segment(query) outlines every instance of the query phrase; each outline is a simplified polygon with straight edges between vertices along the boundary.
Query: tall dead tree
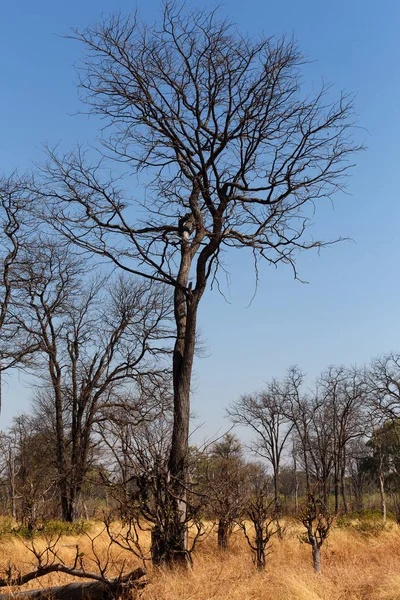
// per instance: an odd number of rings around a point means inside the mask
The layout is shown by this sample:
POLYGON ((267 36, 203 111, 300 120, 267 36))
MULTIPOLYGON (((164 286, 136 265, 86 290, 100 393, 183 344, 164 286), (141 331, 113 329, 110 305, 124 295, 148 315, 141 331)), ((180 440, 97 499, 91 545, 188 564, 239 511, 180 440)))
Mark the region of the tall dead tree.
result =
POLYGON ((335 514, 339 512, 341 496, 344 510, 348 512, 348 505, 345 482, 346 470, 348 466, 348 454, 350 443, 362 436, 366 429, 366 421, 364 411, 366 403, 366 392, 364 380, 356 370, 349 369, 342 367, 331 367, 321 375, 318 382, 318 391, 317 396, 323 408, 323 421, 328 424, 331 440, 331 449, 333 466, 335 505, 335 514))
POLYGON ((282 384, 282 393, 285 399, 285 407, 288 419, 293 423, 294 442, 293 453, 298 452, 304 469, 306 492, 308 494, 311 488, 311 477, 312 467, 310 453, 310 441, 313 415, 314 411, 311 405, 311 400, 308 394, 303 389, 304 375, 296 365, 289 368, 286 376, 282 384))
POLYGON ((275 513, 277 517, 281 509, 280 494, 280 471, 282 455, 294 425, 288 418, 284 404, 286 400, 279 382, 274 380, 268 384, 266 389, 260 393, 243 395, 238 401, 234 402, 228 412, 234 423, 238 423, 250 427, 256 435, 256 440, 251 446, 252 450, 261 457, 268 460, 272 468, 274 484, 274 495, 275 513))
POLYGON ((148 27, 137 18, 114 15, 74 34, 87 51, 81 72, 81 91, 90 111, 104 119, 106 153, 135 171, 144 187, 131 192, 122 190, 114 178, 105 179, 102 163, 90 164, 82 149, 62 156, 52 151, 43 176, 37 183, 36 195, 44 202, 43 212, 52 226, 83 249, 110 259, 121 269, 173 287, 176 334, 173 357, 174 421, 169 469, 174 501, 171 520, 165 531, 165 546, 169 548, 167 563, 186 560, 185 484, 187 465, 191 381, 195 347, 198 308, 208 284, 216 280, 225 249, 247 248, 256 262, 261 258, 271 265, 290 264, 296 274, 296 258, 299 251, 322 247, 324 242, 305 236, 317 202, 342 188, 356 148, 351 138, 353 110, 349 95, 332 102, 330 91, 324 87, 314 95, 301 91, 301 65, 305 62, 295 43, 287 39, 243 37, 231 23, 220 19, 215 11, 188 10, 173 2, 166 2, 160 22, 148 27))

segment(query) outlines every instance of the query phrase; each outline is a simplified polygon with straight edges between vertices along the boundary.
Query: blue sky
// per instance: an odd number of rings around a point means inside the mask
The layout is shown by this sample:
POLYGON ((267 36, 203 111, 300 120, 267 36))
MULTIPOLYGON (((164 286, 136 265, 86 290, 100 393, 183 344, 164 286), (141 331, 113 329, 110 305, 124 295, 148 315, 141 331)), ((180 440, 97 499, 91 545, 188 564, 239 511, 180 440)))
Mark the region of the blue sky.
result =
MULTIPOLYGON (((224 418, 224 408, 242 393, 257 389, 272 376, 282 376, 289 365, 297 363, 307 372, 310 380, 327 365, 363 363, 372 356, 391 350, 400 350, 399 296, 400 212, 397 181, 400 161, 399 139, 400 71, 400 4, 395 0, 356 0, 331 2, 312 0, 289 0, 279 3, 256 0, 233 1, 222 4, 221 12, 232 18, 241 30, 253 34, 262 31, 269 35, 293 34, 303 52, 313 61, 305 68, 304 77, 308 83, 318 86, 322 79, 333 84, 333 91, 355 91, 360 135, 368 149, 358 157, 346 194, 337 194, 334 209, 327 203, 316 213, 314 234, 320 237, 350 236, 354 240, 327 249, 320 255, 306 253, 299 260, 300 276, 310 284, 295 282, 288 268, 263 268, 257 296, 247 309, 253 293, 252 265, 245 254, 237 252, 230 257, 232 280, 228 304, 215 292, 208 292, 201 307, 200 322, 203 337, 207 340, 208 357, 197 361, 193 409, 205 426, 197 436, 207 435, 228 425, 224 418)), ((0 171, 7 172, 17 167, 22 171, 41 158, 42 142, 60 143, 67 148, 79 141, 92 142, 96 134, 97 122, 82 116, 72 116, 80 107, 76 91, 73 64, 80 58, 80 46, 62 37, 74 26, 89 24, 103 12, 139 10, 145 18, 152 20, 159 10, 159 2, 153 1, 70 0, 66 2, 19 0, 2 4, 0 46, 0 171)), ((30 390, 17 375, 4 382, 2 425, 9 423, 11 416, 26 408, 30 390)))

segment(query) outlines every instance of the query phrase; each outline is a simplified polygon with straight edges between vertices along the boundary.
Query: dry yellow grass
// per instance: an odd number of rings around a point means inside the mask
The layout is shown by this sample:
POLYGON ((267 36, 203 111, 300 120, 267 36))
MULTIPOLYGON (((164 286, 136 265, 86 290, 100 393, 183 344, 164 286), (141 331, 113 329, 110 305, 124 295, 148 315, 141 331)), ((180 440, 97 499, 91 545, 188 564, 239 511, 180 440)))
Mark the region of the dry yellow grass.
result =
MULTIPOLYGON (((363 537, 351 530, 334 528, 323 552, 322 565, 323 573, 319 576, 313 573, 310 547, 299 542, 296 527, 289 527, 282 541, 274 540, 266 571, 262 574, 256 572, 247 546, 239 531, 233 534, 230 550, 223 554, 217 552, 215 536, 211 536, 199 546, 194 557, 194 569, 188 572, 150 571, 149 578, 151 583, 142 593, 142 600, 359 600, 400 600, 400 529, 393 525, 375 537, 363 537)), ((5 566, 10 560, 25 572, 30 568, 31 557, 23 542, 14 538, 7 538, 0 541, 0 564, 5 566)), ((87 538, 65 537, 60 541, 61 552, 67 560, 73 556, 75 544, 79 543, 85 554, 86 565, 90 568, 91 554, 90 542, 87 538)), ((125 562, 126 571, 139 565, 137 559, 116 548, 113 553, 114 572, 125 562)), ((39 581, 42 586, 62 584, 72 580, 67 575, 53 574, 39 581)), ((98 553, 104 558, 108 543, 105 535, 101 535, 96 542, 98 553)), ((31 582, 26 588, 39 587, 38 582, 31 582)))

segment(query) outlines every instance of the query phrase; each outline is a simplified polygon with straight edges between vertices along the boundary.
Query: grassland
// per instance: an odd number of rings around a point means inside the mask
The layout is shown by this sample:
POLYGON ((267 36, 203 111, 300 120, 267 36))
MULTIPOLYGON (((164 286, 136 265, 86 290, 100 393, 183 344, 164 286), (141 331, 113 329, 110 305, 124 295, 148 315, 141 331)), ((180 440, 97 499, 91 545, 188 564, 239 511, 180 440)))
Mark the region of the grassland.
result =
MULTIPOLYGON (((373 525, 361 532, 351 527, 335 527, 323 550, 322 565, 323 575, 315 575, 312 568, 310 547, 298 540, 299 526, 289 522, 282 541, 276 539, 271 549, 266 572, 260 574, 255 570, 249 550, 240 532, 235 532, 232 537, 230 549, 222 554, 217 551, 215 535, 211 535, 198 546, 194 558, 194 569, 187 572, 153 571, 149 568, 148 578, 150 582, 140 597, 144 600, 344 600, 400 600, 400 528, 391 522, 383 530, 373 525)), ((9 535, 0 539, 0 564, 3 568, 11 561, 24 572, 30 569, 33 558, 26 546, 27 542, 18 537, 9 535)), ((84 536, 63 536, 59 543, 61 553, 67 562, 73 558, 76 543, 84 553, 84 560, 88 569, 95 570, 90 539, 84 536)), ((135 557, 119 549, 114 549, 111 558, 110 569, 116 573, 122 566, 126 572, 140 564, 135 557)), ((61 574, 52 574, 38 581, 27 584, 24 589, 67 583, 72 578, 61 574)), ((101 533, 100 526, 95 524, 90 535, 100 533, 95 542, 95 550, 103 562, 106 558, 108 544, 107 537, 101 533)), ((42 539, 35 543, 44 545, 46 540, 42 539)))

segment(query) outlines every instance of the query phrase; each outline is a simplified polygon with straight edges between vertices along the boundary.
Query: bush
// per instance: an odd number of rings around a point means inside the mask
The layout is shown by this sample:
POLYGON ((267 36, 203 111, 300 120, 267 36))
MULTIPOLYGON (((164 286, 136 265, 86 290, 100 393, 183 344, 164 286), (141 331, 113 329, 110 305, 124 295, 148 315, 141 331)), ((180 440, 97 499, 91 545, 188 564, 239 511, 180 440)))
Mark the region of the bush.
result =
POLYGON ((16 525, 16 523, 13 518, 9 517, 0 517, 0 537, 2 537, 10 535, 14 532, 16 525))
POLYGON ((79 535, 86 532, 90 529, 91 525, 88 521, 79 521, 71 523, 60 521, 48 521, 38 530, 44 534, 65 535, 79 535))
POLYGON ((359 533, 365 537, 376 536, 383 532, 386 528, 386 524, 382 521, 363 520, 356 523, 352 526, 355 531, 359 533))
POLYGON ((43 523, 32 529, 23 524, 17 524, 11 517, 0 517, 0 537, 14 535, 26 538, 30 538, 34 536, 46 535, 49 536, 64 535, 69 536, 80 535, 90 529, 91 523, 84 521, 79 521, 72 523, 63 522, 54 520, 43 523))
MULTIPOLYGON (((384 531, 387 526, 382 520, 382 515, 380 510, 371 509, 350 513, 346 515, 342 515, 336 519, 336 526, 340 528, 348 528, 364 536, 375 536, 384 531)), ((390 513, 387 518, 391 518, 390 513)))

